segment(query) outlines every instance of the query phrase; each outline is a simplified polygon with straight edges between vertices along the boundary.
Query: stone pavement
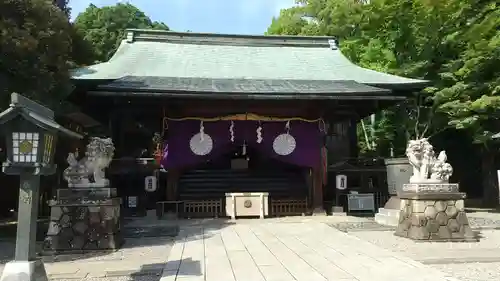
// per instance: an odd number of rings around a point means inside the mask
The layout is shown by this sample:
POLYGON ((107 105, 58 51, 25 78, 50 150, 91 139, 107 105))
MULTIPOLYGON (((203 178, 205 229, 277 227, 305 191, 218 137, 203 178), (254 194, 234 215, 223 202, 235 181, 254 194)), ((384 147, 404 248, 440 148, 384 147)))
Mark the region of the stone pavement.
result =
MULTIPOLYGON (((277 281, 302 280, 309 281, 324 280, 353 281, 413 281, 458 281, 437 270, 404 256, 403 252, 393 253, 391 248, 382 247, 355 236, 340 231, 327 225, 337 222, 346 221, 354 222, 367 220, 353 217, 288 217, 260 220, 239 220, 232 222, 221 220, 180 220, 181 232, 175 241, 167 237, 155 237, 129 238, 124 248, 114 253, 90 255, 44 257, 47 272, 51 280, 140 281, 215 281, 277 281)), ((0 274, 2 270, 1 263, 7 261, 7 257, 2 255, 9 246, 13 252, 12 244, 0 242, 0 274)), ((147 226, 155 226, 169 223, 164 221, 150 221, 147 226)), ((460 279, 464 281, 478 281, 483 279, 460 279)), ((136 222, 138 227, 145 226, 144 222, 136 222)), ((386 237, 389 241, 394 241, 395 237, 386 237)), ((484 279, 488 281, 497 279, 484 279)))
MULTIPOLYGON (((115 252, 109 253, 98 253, 83 255, 61 255, 56 257, 46 256, 43 257, 45 266, 49 279, 67 279, 78 280, 100 278, 107 278, 121 276, 157 276, 156 280, 158 280, 164 268, 172 243, 172 238, 164 237, 158 237, 144 238, 140 238, 128 239, 123 248, 115 252)), ((12 257, 13 247, 13 243, 0 242, 0 275, 3 269, 3 263, 7 262, 6 256, 12 257), (2 253, 8 252, 7 255, 2 253)))
POLYGON ((218 227, 208 227, 204 225, 186 227, 182 229, 180 234, 172 248, 160 280, 165 281, 288 281, 296 280, 301 281, 333 280, 342 281, 375 281, 379 280, 390 281, 457 281, 435 269, 342 232, 330 227, 323 223, 311 221, 304 223, 299 222, 281 223, 253 220, 255 221, 243 221, 218 227))

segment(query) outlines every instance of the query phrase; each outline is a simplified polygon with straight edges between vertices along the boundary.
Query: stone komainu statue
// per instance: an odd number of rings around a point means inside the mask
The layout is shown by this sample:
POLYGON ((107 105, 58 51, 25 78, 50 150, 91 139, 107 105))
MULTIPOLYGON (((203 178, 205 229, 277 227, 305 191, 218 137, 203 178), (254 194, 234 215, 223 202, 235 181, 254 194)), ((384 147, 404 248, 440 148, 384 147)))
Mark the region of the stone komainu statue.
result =
POLYGON ((413 174, 410 179, 410 183, 448 183, 449 179, 453 172, 453 167, 447 162, 447 157, 445 151, 441 151, 437 157, 435 157, 434 149, 427 139, 423 138, 418 140, 410 140, 407 145, 406 154, 413 169, 413 174))
POLYGON ((86 148, 85 157, 78 161, 77 162, 78 153, 69 153, 67 160, 69 165, 69 166, 64 172, 64 176, 70 187, 75 186, 93 185, 96 186, 106 186, 109 184, 109 180, 105 178, 104 169, 109 166, 114 154, 114 146, 111 138, 104 138, 92 137, 86 148))

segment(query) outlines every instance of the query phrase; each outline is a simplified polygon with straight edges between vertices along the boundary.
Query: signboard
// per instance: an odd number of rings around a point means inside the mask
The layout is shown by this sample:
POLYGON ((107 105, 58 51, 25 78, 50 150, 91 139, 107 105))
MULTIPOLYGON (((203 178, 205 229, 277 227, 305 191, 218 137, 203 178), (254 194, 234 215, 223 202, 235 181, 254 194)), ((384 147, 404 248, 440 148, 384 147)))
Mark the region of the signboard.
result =
POLYGON ((137 198, 138 200, 137 196, 129 196, 128 199, 128 207, 131 208, 136 208, 137 206, 137 198))
POLYGON ((374 195, 370 193, 366 193, 368 194, 348 194, 348 211, 370 211, 375 212, 374 195))
POLYGON ((336 178, 336 188, 339 190, 345 190, 347 187, 347 176, 345 175, 337 175, 336 178))

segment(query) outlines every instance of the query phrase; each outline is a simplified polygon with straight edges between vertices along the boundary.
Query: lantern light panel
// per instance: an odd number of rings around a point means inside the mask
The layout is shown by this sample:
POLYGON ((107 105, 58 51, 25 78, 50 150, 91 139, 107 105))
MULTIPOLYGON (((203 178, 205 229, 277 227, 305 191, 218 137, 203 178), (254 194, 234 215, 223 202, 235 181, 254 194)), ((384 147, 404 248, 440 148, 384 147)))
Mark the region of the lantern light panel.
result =
POLYGON ((54 139, 54 136, 49 134, 45 134, 44 144, 44 151, 43 162, 47 164, 49 164, 51 159, 52 152, 54 139))
POLYGON ((12 132, 13 148, 13 162, 30 163, 37 163, 37 157, 39 142, 39 133, 16 132, 12 132))

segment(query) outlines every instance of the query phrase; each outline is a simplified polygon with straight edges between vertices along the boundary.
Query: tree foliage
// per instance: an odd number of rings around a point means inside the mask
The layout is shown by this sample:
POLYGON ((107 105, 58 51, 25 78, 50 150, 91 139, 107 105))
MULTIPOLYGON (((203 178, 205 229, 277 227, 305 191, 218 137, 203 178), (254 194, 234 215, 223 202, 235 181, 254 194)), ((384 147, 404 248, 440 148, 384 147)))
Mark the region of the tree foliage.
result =
POLYGON ((125 30, 129 28, 144 29, 148 29, 169 30, 168 26, 161 22, 154 22, 136 7, 128 3, 124 4, 120 3, 113 6, 107 6, 99 8, 92 4, 82 13, 78 15, 75 21, 75 25, 77 29, 82 35, 84 39, 92 44, 96 59, 100 61, 107 61, 114 53, 124 37, 125 30))
POLYGON ((474 15, 469 18, 468 28, 451 35, 460 41, 462 50, 456 58, 447 62, 444 66, 441 75, 445 87, 436 93, 435 98, 439 105, 438 110, 449 117, 449 124, 459 129, 467 129, 475 136, 474 140, 479 143, 490 144, 492 134, 497 133, 500 129, 498 121, 500 104, 500 3, 490 2, 492 3, 476 3, 474 15))
POLYGON ((65 14, 59 9, 53 5, 52 1, 42 0, 2 0, 0 4, 0 55, 0 108, 4 108, 8 103, 11 92, 18 92, 50 105, 56 105, 60 99, 69 89, 68 63, 71 59, 71 27, 65 14))
POLYGON ((127 4, 98 8, 92 5, 83 13, 79 16, 74 24, 69 22, 70 9, 68 5, 68 0, 5 0, 0 2, 0 51, 2 56, 0 60, 0 108, 4 108, 7 104, 11 92, 18 92, 48 105, 56 110, 67 106, 61 106, 61 102, 71 89, 69 69, 85 65, 92 64, 98 60, 107 60, 114 52, 123 37, 124 29, 129 28, 138 28, 169 29, 165 24, 152 21, 134 6, 127 4))
POLYGON ((304 13, 300 7, 294 7, 287 9, 282 9, 278 18, 273 18, 272 22, 267 31, 266 35, 278 34, 279 35, 299 35, 307 33, 304 29, 309 26, 308 22, 306 18, 303 17, 304 13))
POLYGON ((420 0, 373 0, 369 1, 345 0, 299 0, 299 6, 282 12, 272 23, 268 30, 268 34, 321 35, 338 36, 343 53, 360 66, 383 72, 431 81, 432 86, 415 95, 414 99, 377 113, 375 117, 362 120, 358 133, 362 152, 386 157, 392 149, 396 156, 404 154, 407 139, 438 134, 451 128, 467 133, 475 144, 481 144, 483 197, 492 204, 498 204, 498 189, 494 171, 495 150, 488 149, 496 144, 491 135, 500 131, 500 3, 496 0, 444 0, 440 1, 420 0))
MULTIPOLYGON (((500 4, 493 0, 448 0, 440 1, 418 0, 413 1, 401 0, 373 0, 368 2, 353 0, 300 0, 298 6, 281 12, 280 16, 274 19, 268 30, 268 34, 319 35, 335 36, 340 38, 342 52, 360 66, 383 72, 432 81, 432 86, 416 95, 416 100, 404 103, 378 114, 376 124, 366 121, 372 127, 369 134, 386 154, 389 146, 394 146, 400 152, 404 151, 405 142, 402 138, 414 138, 424 133, 433 134, 449 128, 466 129, 478 143, 489 143, 497 125, 500 90, 500 63, 500 4)), ((361 137, 367 134, 360 130, 361 137)), ((365 143, 364 147, 373 148, 365 143)))
POLYGON ((54 5, 64 12, 69 19, 71 8, 69 6, 69 0, 53 0, 54 5))

